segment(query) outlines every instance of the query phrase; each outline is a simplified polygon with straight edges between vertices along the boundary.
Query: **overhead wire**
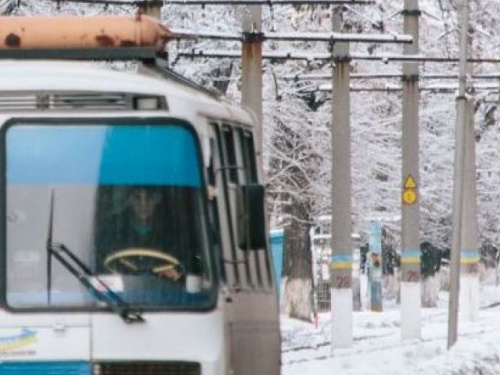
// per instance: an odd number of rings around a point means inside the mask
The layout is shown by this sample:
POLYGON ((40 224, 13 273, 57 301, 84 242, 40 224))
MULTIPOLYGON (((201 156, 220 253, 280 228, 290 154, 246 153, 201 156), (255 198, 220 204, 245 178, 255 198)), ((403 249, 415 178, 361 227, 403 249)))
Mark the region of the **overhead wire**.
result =
POLYGON ((303 4, 326 5, 359 5, 374 4, 374 0, 148 0, 66 0, 49 0, 58 4, 67 3, 82 3, 89 4, 112 5, 130 6, 137 7, 153 4, 166 5, 197 5, 201 6, 212 5, 266 5, 271 7, 277 5, 296 5, 303 4))

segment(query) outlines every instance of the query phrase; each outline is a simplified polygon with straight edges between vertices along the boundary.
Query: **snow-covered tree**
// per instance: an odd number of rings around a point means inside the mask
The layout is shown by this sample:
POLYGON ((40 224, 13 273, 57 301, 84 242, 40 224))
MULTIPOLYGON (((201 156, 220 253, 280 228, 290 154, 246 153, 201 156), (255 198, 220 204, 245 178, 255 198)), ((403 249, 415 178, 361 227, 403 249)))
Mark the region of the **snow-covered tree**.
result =
MULTIPOLYGON (((287 260, 303 267, 309 267, 302 257, 309 257, 307 230, 317 216, 330 214, 331 158, 330 131, 332 124, 330 95, 317 90, 319 81, 284 81, 283 76, 307 73, 331 73, 331 62, 310 61, 265 61, 264 66, 264 116, 265 174, 272 211, 272 224, 286 229, 290 241, 287 246, 293 254, 287 260)), ((374 217, 386 218, 384 225, 396 247, 400 251, 401 171, 401 94, 396 92, 364 92, 351 93, 352 149, 352 229, 366 238, 367 221, 374 217)), ((449 249, 451 241, 451 227, 455 118, 455 92, 426 91, 421 93, 420 124, 420 177, 421 239, 442 250, 449 249)), ((497 94, 478 90, 473 95, 476 99, 477 190, 479 243, 496 249, 500 239, 500 194, 499 139, 497 94)), ((240 69, 238 60, 192 59, 181 58, 177 53, 195 48, 240 51, 240 42, 197 40, 174 42, 169 47, 170 62, 173 69, 210 88, 220 88, 235 102, 240 102, 240 69)), ((421 14, 420 50, 424 55, 449 58, 458 56, 459 0, 420 0, 421 14)), ((246 8, 239 6, 216 6, 196 7, 177 5, 164 5, 162 20, 169 27, 204 31, 239 32, 246 8)), ((402 33, 403 0, 377 0, 375 5, 361 6, 344 6, 342 31, 353 33, 402 33)), ((263 29, 277 31, 330 31, 332 6, 307 4, 302 6, 287 6, 263 7, 263 29)), ((471 0, 471 26, 469 30, 472 39, 471 56, 495 58, 500 54, 499 32, 500 1, 471 0)), ((130 6, 91 5, 49 0, 0 0, 0 13, 5 14, 132 14, 137 10, 130 6)), ((328 52, 331 47, 325 42, 266 42, 265 49, 271 51, 305 51, 309 53, 328 52)), ((352 73, 401 73, 401 64, 352 60, 352 73)), ((352 53, 375 55, 402 52, 402 46, 358 43, 350 46, 352 53)), ((458 73, 458 63, 426 63, 421 65, 422 75, 458 73)), ((357 88, 380 89, 390 85, 400 85, 400 79, 352 81, 357 88)), ((472 74, 495 73, 495 64, 474 64, 472 74)), ((421 78, 421 86, 456 84, 456 81, 421 78)), ((295 278, 308 280, 310 275, 285 267, 287 280, 295 278)), ((299 295, 310 296, 309 285, 299 295)), ((310 313, 305 307, 300 314, 306 316, 310 313)))

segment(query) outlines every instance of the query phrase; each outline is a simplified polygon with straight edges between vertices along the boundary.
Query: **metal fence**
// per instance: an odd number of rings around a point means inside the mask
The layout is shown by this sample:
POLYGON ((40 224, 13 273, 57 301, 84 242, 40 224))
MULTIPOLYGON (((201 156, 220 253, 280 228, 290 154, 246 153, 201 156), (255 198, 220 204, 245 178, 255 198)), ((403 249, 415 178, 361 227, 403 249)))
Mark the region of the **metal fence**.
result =
POLYGON ((314 290, 315 304, 317 312, 326 312, 331 310, 331 295, 330 290, 331 286, 329 281, 321 280, 317 280, 314 290))

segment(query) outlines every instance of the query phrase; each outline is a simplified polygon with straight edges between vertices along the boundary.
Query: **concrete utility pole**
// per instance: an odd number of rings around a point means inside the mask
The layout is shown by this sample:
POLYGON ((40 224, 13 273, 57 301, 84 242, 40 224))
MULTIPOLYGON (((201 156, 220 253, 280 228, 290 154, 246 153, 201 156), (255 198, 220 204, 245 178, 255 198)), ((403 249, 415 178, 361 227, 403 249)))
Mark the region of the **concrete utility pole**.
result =
POLYGON ((454 184, 453 201, 452 234, 452 244, 450 264, 450 291, 448 325, 448 350, 456 343, 457 338, 459 293, 460 265, 460 254, 462 247, 462 235, 463 201, 465 152, 465 130, 467 119, 467 109, 468 101, 466 96, 468 41, 468 21, 469 11, 468 0, 462 0, 461 12, 462 16, 460 34, 459 94, 457 98, 457 111, 456 124, 455 147, 454 184))
MULTIPOLYGON (((463 188, 462 226, 460 266, 461 270, 459 293, 459 308, 460 316, 469 321, 473 321, 477 319, 479 314, 479 273, 478 266, 480 258, 478 249, 477 216, 476 183, 475 129, 474 106, 473 100, 470 96, 466 101, 466 114, 464 126, 465 138, 463 188)), ((466 64, 467 77, 473 77, 472 64, 466 64)), ((470 87, 470 82, 465 82, 466 90, 470 87)), ((467 45, 470 45, 470 39, 467 33, 467 45)))
POLYGON ((478 270, 479 256, 477 238, 477 214, 476 191, 476 162, 475 149, 474 118, 474 104, 469 98, 466 103, 465 140, 465 147, 463 185, 462 233, 461 238, 461 257, 460 261, 461 265, 460 290, 459 306, 460 316, 469 321, 473 321, 478 318, 479 310, 479 275, 478 270))
POLYGON ((261 7, 260 5, 247 7, 243 20, 242 67, 242 106, 245 106, 252 110, 257 118, 258 123, 254 133, 255 137, 254 141, 256 154, 261 175, 263 171, 262 149, 263 145, 262 126, 262 47, 263 41, 261 7))
POLYGON ((140 6, 140 10, 145 14, 155 18, 159 20, 161 20, 162 1, 160 0, 150 0, 150 1, 142 3, 140 6))
MULTIPOLYGON (((353 251, 351 237, 352 228, 351 219, 351 178, 350 95, 349 91, 350 83, 349 47, 348 43, 334 43, 333 48, 333 60, 335 64, 333 68, 332 127, 332 211, 331 230, 332 236, 331 247, 331 277, 332 340, 331 345, 332 349, 349 347, 353 344, 352 329, 353 294, 352 289, 352 255, 353 251)), ((334 10, 332 17, 334 31, 340 31, 341 25, 341 10, 334 10)))
MULTIPOLYGON (((403 66, 403 98, 402 159, 402 255, 401 263, 402 267, 401 300, 401 331, 402 339, 419 339, 421 335, 421 317, 420 249, 419 232, 420 226, 419 203, 419 98, 419 62, 405 62, 403 66)), ((419 51, 419 19, 420 13, 418 0, 404 0, 404 33, 412 35, 414 43, 404 46, 405 55, 417 55, 419 51)))

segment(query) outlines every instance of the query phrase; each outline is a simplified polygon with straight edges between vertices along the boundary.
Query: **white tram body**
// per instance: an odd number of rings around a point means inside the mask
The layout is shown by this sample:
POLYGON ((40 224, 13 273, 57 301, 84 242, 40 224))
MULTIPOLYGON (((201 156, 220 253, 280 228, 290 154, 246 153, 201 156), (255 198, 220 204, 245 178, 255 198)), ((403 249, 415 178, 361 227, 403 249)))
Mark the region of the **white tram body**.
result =
MULTIPOLYGON (((63 374, 94 375, 216 375, 277 375, 280 371, 280 343, 278 313, 270 255, 267 248, 244 248, 241 207, 243 187, 260 182, 252 141, 254 119, 250 113, 193 87, 164 78, 156 71, 141 66, 136 73, 118 72, 96 64, 76 62, 0 60, 0 113, 3 171, 2 201, 4 224, 0 235, 3 241, 0 324, 0 373, 9 375, 26 374, 49 375, 63 374), (123 276, 118 272, 93 271, 94 238, 100 229, 99 215, 111 205, 99 184, 110 184, 147 185, 156 168, 179 170, 176 184, 196 180, 197 197, 183 207, 184 193, 175 194, 174 210, 178 210, 176 234, 192 246, 199 246, 201 264, 192 276, 188 270, 170 301, 157 293, 143 297, 147 283, 128 294, 129 280, 136 281, 143 276, 123 276), (66 247, 91 270, 86 274, 62 263, 71 261, 63 251, 66 247), (189 141, 192 149, 199 148, 200 166, 179 145, 189 141), (177 123, 188 129, 180 138, 167 127, 177 123), (163 151, 174 157, 164 165, 161 159, 163 151), (102 144, 121 144, 109 152, 102 144), (191 242, 200 226, 199 242, 191 242), (172 133, 178 138, 158 142, 172 133), (200 176, 194 176, 189 168, 197 168, 200 176), (109 293, 119 295, 118 301, 109 297, 109 293), (190 211, 195 204, 201 205, 194 213, 190 211)), ((152 184, 165 184, 173 178, 168 173, 152 184)), ((115 201, 120 198, 120 190, 112 193, 115 201)))

